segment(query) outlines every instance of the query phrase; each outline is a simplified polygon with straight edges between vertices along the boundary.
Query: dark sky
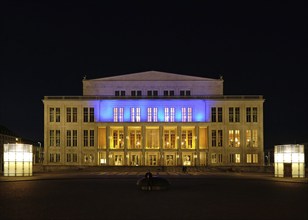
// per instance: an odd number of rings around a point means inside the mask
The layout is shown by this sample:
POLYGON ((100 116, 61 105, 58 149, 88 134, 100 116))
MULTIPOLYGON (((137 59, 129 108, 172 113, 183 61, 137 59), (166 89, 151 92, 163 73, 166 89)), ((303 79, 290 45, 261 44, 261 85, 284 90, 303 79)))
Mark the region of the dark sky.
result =
POLYGON ((0 123, 24 138, 28 138, 37 141, 43 141, 43 97, 55 95, 82 95, 82 79, 85 74, 89 79, 108 76, 152 70, 213 78, 224 77, 224 91, 226 95, 263 95, 265 99, 264 108, 264 132, 266 149, 277 144, 308 142, 308 118, 307 41, 308 37, 307 18, 307 8, 302 1, 291 1, 287 3, 264 1, 264 3, 234 3, 234 1, 186 1, 186 4, 175 1, 171 3, 152 1, 125 1, 112 4, 105 1, 90 1, 67 3, 63 0, 60 5, 52 1, 24 1, 16 2, 11 0, 1 4, 0 55, 0 123))

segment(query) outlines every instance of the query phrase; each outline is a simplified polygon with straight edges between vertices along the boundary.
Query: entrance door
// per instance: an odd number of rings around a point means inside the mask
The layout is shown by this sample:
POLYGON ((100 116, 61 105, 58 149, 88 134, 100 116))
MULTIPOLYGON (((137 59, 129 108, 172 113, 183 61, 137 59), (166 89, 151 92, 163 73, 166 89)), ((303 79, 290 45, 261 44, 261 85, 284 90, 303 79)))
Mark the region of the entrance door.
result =
POLYGON ((284 163, 284 177, 292 177, 292 164, 290 163, 284 163))

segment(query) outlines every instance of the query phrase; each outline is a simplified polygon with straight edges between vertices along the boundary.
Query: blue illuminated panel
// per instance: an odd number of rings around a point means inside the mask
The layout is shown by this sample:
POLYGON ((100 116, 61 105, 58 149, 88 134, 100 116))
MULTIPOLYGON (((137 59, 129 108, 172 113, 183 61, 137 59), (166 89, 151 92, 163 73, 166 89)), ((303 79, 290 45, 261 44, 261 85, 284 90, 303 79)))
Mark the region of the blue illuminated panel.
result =
POLYGON ((204 100, 174 100, 157 99, 153 100, 101 100, 100 105, 99 122, 113 122, 113 108, 124 108, 124 122, 131 122, 130 111, 131 108, 141 107, 141 122, 147 122, 147 108, 158 108, 158 122, 164 122, 164 114, 165 108, 171 108, 171 107, 175 108, 175 122, 182 122, 182 108, 185 107, 185 108, 192 107, 192 122, 206 122, 206 108, 204 100))

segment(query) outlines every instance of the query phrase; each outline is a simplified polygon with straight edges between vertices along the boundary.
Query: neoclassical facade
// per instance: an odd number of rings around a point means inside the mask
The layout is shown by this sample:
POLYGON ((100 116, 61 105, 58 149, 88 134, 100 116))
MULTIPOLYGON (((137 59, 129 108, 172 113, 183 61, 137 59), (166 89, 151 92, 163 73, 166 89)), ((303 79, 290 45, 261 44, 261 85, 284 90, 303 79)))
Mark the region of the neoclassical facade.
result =
POLYGON ((44 105, 44 133, 45 165, 100 166, 241 166, 263 166, 263 106, 264 100, 262 96, 223 95, 223 78, 215 79, 152 71, 143 72, 96 79, 83 79, 83 96, 45 96, 43 101, 44 105))

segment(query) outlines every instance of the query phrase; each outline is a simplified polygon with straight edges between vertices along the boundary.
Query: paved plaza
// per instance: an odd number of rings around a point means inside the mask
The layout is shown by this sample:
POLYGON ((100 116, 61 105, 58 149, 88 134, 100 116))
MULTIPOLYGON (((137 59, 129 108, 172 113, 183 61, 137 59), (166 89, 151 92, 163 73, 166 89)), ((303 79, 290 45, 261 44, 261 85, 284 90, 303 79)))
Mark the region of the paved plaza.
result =
POLYGON ((187 173, 175 172, 166 172, 152 173, 167 178, 171 184, 171 188, 166 191, 139 191, 136 186, 136 181, 145 174, 141 172, 74 172, 64 173, 38 173, 30 177, 0 177, 0 219, 119 219, 123 220, 128 219, 293 219, 308 219, 308 186, 307 179, 275 178, 270 174, 252 173, 221 173, 191 172, 187 173))

